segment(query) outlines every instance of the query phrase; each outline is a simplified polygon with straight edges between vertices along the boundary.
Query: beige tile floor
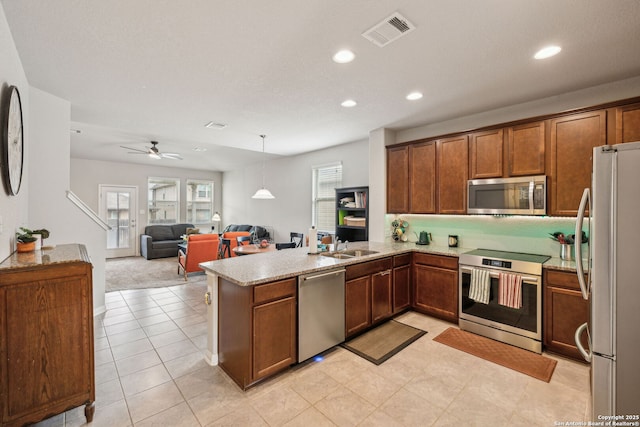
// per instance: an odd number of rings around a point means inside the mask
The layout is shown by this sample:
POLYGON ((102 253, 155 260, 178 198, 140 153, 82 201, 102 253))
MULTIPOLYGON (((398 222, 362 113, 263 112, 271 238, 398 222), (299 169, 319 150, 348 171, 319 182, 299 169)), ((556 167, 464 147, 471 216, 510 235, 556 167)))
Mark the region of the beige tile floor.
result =
MULTIPOLYGON (((553 426, 555 421, 582 421, 588 419, 588 366, 559 358, 551 383, 543 382, 448 347, 431 340, 451 324, 413 312, 402 315, 398 320, 428 331, 426 335, 378 367, 339 347, 326 353, 323 361, 302 363, 275 378, 243 392, 218 368, 206 364, 201 353, 206 346, 206 309, 203 302, 204 284, 189 284, 165 288, 113 292, 106 295, 107 312, 95 318, 95 352, 96 412, 92 425, 101 426, 356 426, 553 426)), ((86 423, 82 406, 37 424, 44 426, 80 426, 86 423)))

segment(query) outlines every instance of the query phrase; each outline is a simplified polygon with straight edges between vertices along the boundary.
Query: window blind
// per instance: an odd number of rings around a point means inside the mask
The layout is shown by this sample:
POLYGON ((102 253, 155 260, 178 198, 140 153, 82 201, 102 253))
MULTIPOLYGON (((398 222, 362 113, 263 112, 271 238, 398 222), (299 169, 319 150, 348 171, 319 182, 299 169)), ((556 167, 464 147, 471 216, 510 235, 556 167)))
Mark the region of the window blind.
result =
POLYGON ((335 189, 342 186, 342 166, 340 162, 335 164, 327 165, 313 168, 313 187, 312 192, 313 196, 312 209, 312 222, 316 227, 318 231, 335 233, 335 217, 336 213, 335 194, 335 189))

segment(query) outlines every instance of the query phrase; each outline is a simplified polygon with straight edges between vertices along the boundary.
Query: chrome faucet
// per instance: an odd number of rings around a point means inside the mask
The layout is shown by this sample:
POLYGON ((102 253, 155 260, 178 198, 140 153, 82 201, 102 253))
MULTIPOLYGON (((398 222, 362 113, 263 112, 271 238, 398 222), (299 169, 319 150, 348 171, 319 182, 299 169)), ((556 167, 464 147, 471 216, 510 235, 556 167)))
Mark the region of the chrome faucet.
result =
POLYGON ((344 243, 344 247, 341 250, 340 248, 340 244, 343 243, 339 240, 337 240, 336 246, 335 250, 338 251, 346 251, 348 248, 348 241, 347 239, 344 243))

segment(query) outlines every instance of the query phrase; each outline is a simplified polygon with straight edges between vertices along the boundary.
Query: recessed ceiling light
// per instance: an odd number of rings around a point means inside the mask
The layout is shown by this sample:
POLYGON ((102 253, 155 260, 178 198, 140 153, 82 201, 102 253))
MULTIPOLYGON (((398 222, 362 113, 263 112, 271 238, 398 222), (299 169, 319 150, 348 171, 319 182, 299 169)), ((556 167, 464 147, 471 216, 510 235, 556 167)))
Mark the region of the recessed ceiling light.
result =
POLYGON ((353 107, 357 105, 357 103, 355 100, 349 99, 344 101, 340 104, 344 107, 353 107))
POLYGON ((413 93, 409 93, 406 97, 407 100, 418 100, 422 98, 423 96, 423 94, 419 92, 411 92, 413 93))
POLYGON ((337 63, 347 63, 351 62, 355 58, 355 54, 352 51, 344 49, 346 50, 341 50, 336 53, 333 57, 333 61, 337 63))
POLYGON ((561 47, 557 46, 548 46, 538 51, 534 56, 535 59, 543 59, 551 57, 557 54, 561 51, 561 47))
POLYGON ((212 129, 221 130, 227 127, 227 124, 210 121, 204 125, 204 127, 212 129))

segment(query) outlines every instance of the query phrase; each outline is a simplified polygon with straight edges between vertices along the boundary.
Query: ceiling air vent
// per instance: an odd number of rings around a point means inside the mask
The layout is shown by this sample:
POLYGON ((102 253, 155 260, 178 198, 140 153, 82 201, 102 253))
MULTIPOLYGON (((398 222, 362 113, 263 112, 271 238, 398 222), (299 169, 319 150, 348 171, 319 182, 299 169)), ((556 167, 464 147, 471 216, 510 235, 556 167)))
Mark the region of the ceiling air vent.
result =
POLYGON ((362 34, 362 36, 380 47, 383 47, 415 29, 415 26, 399 13, 397 11, 362 34))

